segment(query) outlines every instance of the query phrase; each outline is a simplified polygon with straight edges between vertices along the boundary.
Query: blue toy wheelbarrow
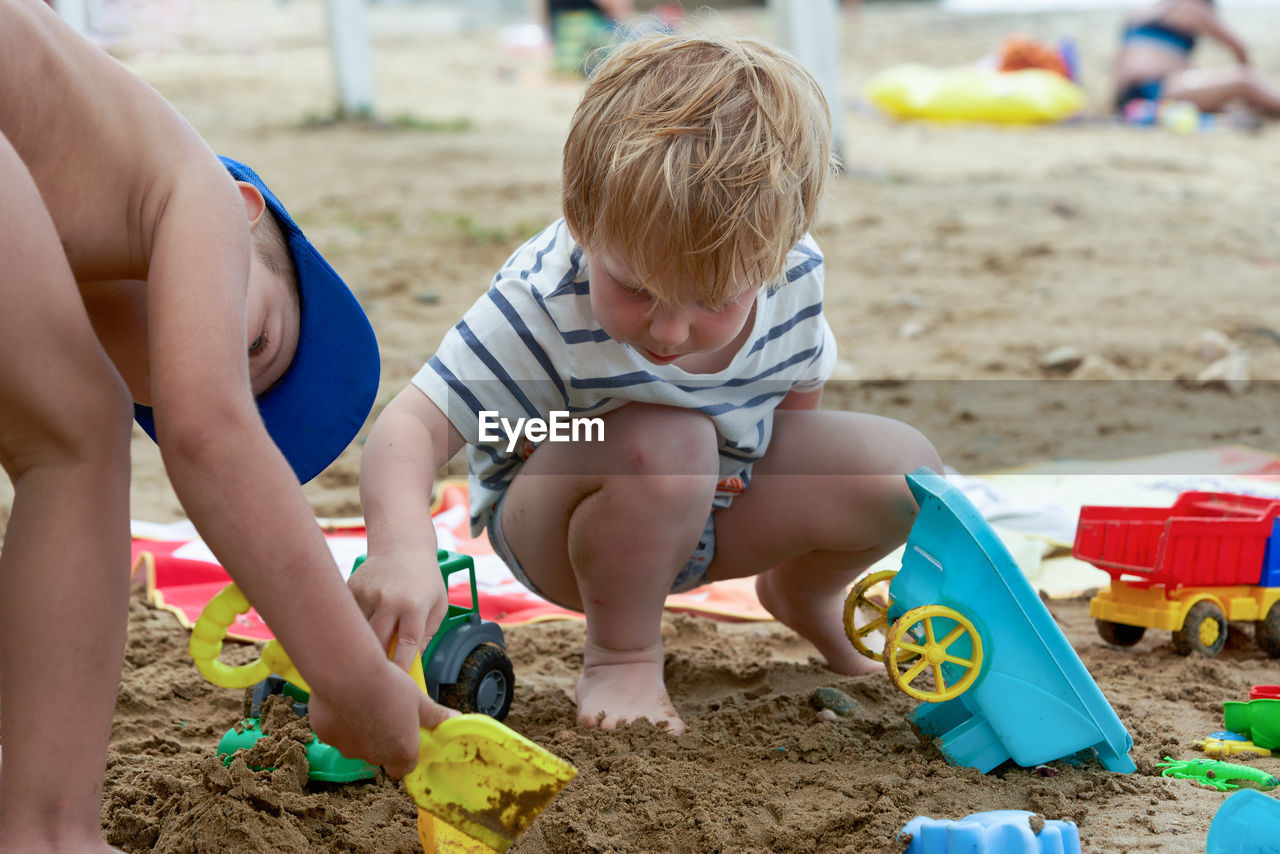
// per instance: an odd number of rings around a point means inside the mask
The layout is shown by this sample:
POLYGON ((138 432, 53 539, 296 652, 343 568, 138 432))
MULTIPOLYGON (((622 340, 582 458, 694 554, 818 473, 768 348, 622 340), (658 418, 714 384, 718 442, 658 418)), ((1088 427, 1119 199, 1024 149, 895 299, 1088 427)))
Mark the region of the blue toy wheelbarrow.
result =
POLYGON ((884 661, 890 678, 902 692, 925 703, 911 715, 914 725, 933 738, 950 763, 987 772, 1009 759, 1027 768, 1092 748, 1106 769, 1127 774, 1136 768, 1128 754, 1133 740, 1000 539, 961 492, 942 477, 923 467, 906 476, 920 509, 905 547, 901 570, 872 573, 854 586, 845 604, 845 626, 850 639, 862 654, 884 661), (871 650, 864 641, 875 629, 884 629, 884 653, 871 650), (869 593, 888 579, 888 604, 874 602, 869 593), (869 610, 878 617, 860 626, 856 621, 869 610))

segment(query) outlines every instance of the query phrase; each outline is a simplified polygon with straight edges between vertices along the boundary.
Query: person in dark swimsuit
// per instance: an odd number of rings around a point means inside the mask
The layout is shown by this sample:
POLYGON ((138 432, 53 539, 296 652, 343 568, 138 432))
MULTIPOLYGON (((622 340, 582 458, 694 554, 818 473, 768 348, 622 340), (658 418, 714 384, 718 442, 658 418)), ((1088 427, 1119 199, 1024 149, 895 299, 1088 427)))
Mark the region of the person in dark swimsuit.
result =
POLYGON ((1239 104, 1264 117, 1280 117, 1280 90, 1260 78, 1251 67, 1247 48, 1241 40, 1218 16, 1213 0, 1160 0, 1155 4, 1137 12, 1127 21, 1123 31, 1121 48, 1114 63, 1115 107, 1120 112, 1134 99, 1188 101, 1204 112, 1218 112, 1233 104, 1239 104), (1198 69, 1191 68, 1191 55, 1200 36, 1206 36, 1227 48, 1237 61, 1228 68, 1198 69))

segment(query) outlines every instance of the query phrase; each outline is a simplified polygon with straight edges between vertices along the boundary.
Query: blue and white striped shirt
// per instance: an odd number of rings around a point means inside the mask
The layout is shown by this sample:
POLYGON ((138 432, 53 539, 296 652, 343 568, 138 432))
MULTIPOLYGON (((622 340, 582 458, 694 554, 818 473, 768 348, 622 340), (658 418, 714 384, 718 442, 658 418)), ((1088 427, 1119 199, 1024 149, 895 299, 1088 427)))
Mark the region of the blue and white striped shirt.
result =
POLYGON ((533 449, 526 440, 508 453, 505 435, 495 441, 480 441, 480 412, 491 411, 514 422, 518 418, 548 418, 552 412, 568 412, 574 417, 597 417, 633 401, 694 409, 712 419, 718 435, 721 479, 714 506, 727 506, 749 483, 752 464, 767 452, 775 409, 788 392, 818 389, 829 376, 836 360, 836 342, 822 311, 824 259, 809 235, 787 255, 786 284, 758 295, 749 338, 727 367, 712 374, 690 374, 676 365, 654 365, 629 346, 611 339, 592 315, 589 299, 590 275, 583 253, 561 219, 531 239, 509 258, 486 293, 446 335, 438 351, 412 380, 446 415, 468 444, 471 533, 478 536, 488 521, 492 508, 533 449))

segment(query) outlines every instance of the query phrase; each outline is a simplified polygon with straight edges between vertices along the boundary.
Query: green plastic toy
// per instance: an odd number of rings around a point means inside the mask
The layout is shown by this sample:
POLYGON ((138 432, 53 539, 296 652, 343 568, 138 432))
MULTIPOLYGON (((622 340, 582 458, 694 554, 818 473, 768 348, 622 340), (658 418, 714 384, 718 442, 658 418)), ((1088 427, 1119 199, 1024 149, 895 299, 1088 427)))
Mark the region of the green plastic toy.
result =
MULTIPOLYGON (((480 618, 474 561, 468 556, 440 549, 436 558, 446 587, 452 574, 459 572, 469 573, 471 605, 449 604, 446 616, 421 656, 427 692, 432 699, 465 713, 478 713, 499 721, 505 719, 511 704, 514 685, 513 667, 505 651, 505 641, 500 625, 480 618)), ((217 754, 229 765, 237 750, 251 748, 262 736, 259 714, 262 702, 275 693, 293 699, 296 713, 306 715, 309 692, 273 673, 245 690, 244 719, 220 739, 217 754)), ((363 760, 345 758, 337 749, 313 737, 306 747, 311 780, 345 783, 376 777, 376 768, 363 760)), ((265 649, 258 666, 269 674, 272 658, 265 649)), ((197 657, 197 665, 218 666, 221 662, 200 660, 206 656, 197 657)), ((354 562, 353 573, 365 560, 363 555, 354 562)), ((217 649, 210 649, 215 660, 217 649)))
MULTIPOLYGON (((313 737, 306 747, 306 755, 309 765, 309 779, 333 783, 348 783, 376 776, 376 767, 362 760, 344 757, 337 749, 313 737)), ((216 752, 228 764, 238 749, 250 749, 264 735, 260 729, 258 717, 243 721, 239 727, 229 730, 220 741, 216 752)), ((255 766, 254 770, 263 770, 255 766)))
POLYGON ((1232 701, 1224 702, 1224 723, 1227 729, 1240 733, 1254 742, 1257 746, 1271 750, 1280 749, 1280 699, 1260 698, 1246 702, 1232 701))
POLYGON ((1269 790, 1280 786, 1280 779, 1254 767, 1208 759, 1180 760, 1165 757, 1164 761, 1157 763, 1156 767, 1163 768, 1162 776, 1191 780, 1221 791, 1237 789, 1244 785, 1262 790, 1269 790))

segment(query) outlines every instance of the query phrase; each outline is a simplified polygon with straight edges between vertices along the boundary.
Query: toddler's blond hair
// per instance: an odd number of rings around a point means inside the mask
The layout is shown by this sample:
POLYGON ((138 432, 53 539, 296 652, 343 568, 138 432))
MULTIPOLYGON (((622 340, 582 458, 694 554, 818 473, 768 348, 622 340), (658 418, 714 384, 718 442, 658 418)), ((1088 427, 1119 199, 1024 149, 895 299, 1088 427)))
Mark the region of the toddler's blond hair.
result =
POLYGON ((563 206, 570 231, 587 250, 616 252, 646 289, 662 302, 680 304, 696 300, 716 307, 737 296, 744 286, 777 285, 785 273, 785 256, 810 228, 833 167, 829 110, 818 84, 789 54, 759 41, 739 37, 657 36, 622 45, 597 68, 574 116, 564 151, 563 206))

